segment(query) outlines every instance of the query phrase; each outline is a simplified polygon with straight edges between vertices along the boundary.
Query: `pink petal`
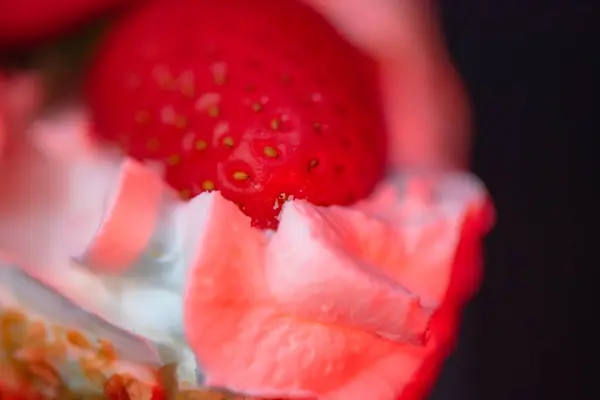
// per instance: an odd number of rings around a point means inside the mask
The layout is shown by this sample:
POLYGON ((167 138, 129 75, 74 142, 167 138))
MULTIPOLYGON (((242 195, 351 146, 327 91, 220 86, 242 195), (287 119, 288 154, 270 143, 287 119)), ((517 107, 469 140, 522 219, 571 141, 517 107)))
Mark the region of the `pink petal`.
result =
POLYGON ((262 234, 249 227, 247 220, 235 206, 214 195, 205 196, 203 217, 204 237, 190 270, 184 308, 185 328, 189 343, 206 375, 206 383, 253 396, 295 398, 316 397, 327 400, 345 400, 350 398, 393 399, 407 387, 428 357, 438 352, 449 333, 435 332, 424 345, 418 340, 424 333, 429 314, 419 303, 420 296, 434 309, 444 300, 465 211, 480 207, 484 202, 483 189, 474 179, 460 175, 450 175, 430 180, 427 176, 416 179, 392 180, 372 199, 352 209, 315 207, 299 202, 286 205, 279 230, 268 243, 262 234))
MULTIPOLYGON (((86 239, 84 243, 89 241, 85 249, 77 254, 77 258, 84 264, 103 272, 117 273, 122 272, 133 264, 146 249, 154 232, 162 199, 168 191, 161 178, 151 170, 132 160, 126 160, 122 165, 113 188, 112 197, 104 204, 96 221, 98 225, 92 238, 86 239)), ((83 228, 93 221, 93 215, 81 214, 81 222, 83 228)), ((78 229, 80 235, 86 230, 78 229)), ((87 182, 93 186, 96 182, 87 182)))
POLYGON ((294 202, 286 205, 281 220, 280 228, 269 246, 265 273, 270 292, 277 300, 283 309, 299 317, 365 331, 394 340, 419 343, 423 341, 431 311, 421 306, 419 296, 407 290, 402 284, 386 274, 377 264, 383 262, 390 262, 399 265, 404 261, 402 252, 395 253, 392 259, 383 260, 380 256, 389 249, 398 248, 401 239, 399 233, 380 220, 370 218, 360 211, 336 207, 326 208, 315 207, 303 202, 294 202))

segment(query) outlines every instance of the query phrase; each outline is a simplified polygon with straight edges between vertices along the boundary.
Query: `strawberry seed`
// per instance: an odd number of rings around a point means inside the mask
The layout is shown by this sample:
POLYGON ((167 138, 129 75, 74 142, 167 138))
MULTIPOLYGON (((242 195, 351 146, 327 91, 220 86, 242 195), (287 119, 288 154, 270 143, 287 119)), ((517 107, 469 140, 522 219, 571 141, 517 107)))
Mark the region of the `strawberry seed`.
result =
POLYGON ((191 197, 191 191, 188 189, 183 189, 179 191, 179 195, 181 199, 185 200, 189 200, 191 197))
POLYGON ((226 147, 231 148, 233 148, 235 144, 235 143, 232 137, 228 136, 223 139, 223 143, 226 147))
POLYGON ((277 158, 278 156, 278 152, 274 147, 270 146, 266 146, 264 149, 264 153, 267 157, 272 158, 277 158))
POLYGON ((195 144, 195 148, 200 151, 206 150, 207 148, 207 142, 204 140, 197 140, 195 144))
POLYGON ((202 189, 206 191, 210 191, 214 190, 215 186, 214 182, 210 180, 205 180, 202 184, 202 189))
POLYGON ((167 164, 171 166, 174 166, 180 163, 181 159, 182 158, 178 155, 175 154, 170 156, 167 159, 167 164))
POLYGON ((175 119, 174 124, 177 128, 182 129, 184 129, 187 125, 187 120, 185 117, 181 116, 177 116, 175 119))
POLYGON ((281 127, 281 120, 278 118, 273 118, 270 125, 272 130, 279 130, 281 127))
POLYGON ((233 173, 233 177, 235 180, 240 181, 249 179, 249 175, 242 171, 237 171, 233 173))
POLYGON ((139 124, 144 124, 149 122, 150 118, 150 113, 147 111, 143 110, 143 111, 138 112, 136 116, 135 117, 135 121, 139 124))
POLYGON ((218 106, 214 105, 208 108, 208 115, 211 117, 215 118, 219 116, 220 114, 220 110, 218 106))
POLYGON ((159 146, 159 142, 158 139, 154 138, 149 138, 146 144, 147 149, 151 151, 155 151, 158 150, 159 146))

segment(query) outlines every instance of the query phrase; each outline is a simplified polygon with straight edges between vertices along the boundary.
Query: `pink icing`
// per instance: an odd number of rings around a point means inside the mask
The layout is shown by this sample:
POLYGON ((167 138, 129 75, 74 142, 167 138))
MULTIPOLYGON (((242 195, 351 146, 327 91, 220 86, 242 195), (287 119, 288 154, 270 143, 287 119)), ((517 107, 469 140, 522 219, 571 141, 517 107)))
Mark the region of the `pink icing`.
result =
POLYGON ((185 327, 189 343, 205 372, 208 384, 260 397, 316 397, 327 400, 363 398, 389 400, 399 395, 419 368, 427 354, 436 351, 440 339, 436 337, 427 338, 427 325, 432 312, 443 299, 448 284, 461 222, 438 216, 432 222, 412 220, 436 211, 418 191, 413 196, 399 195, 391 184, 385 184, 370 200, 354 208, 319 208, 297 200, 284 206, 279 229, 269 241, 262 233, 249 227, 248 220, 236 207, 215 194, 205 200, 205 235, 189 275, 185 298, 185 327))
POLYGON ((85 251, 83 262, 87 265, 102 270, 103 272, 118 273, 126 269, 137 260, 146 247, 155 228, 159 203, 163 194, 167 189, 156 174, 132 160, 126 160, 123 164, 119 175, 114 196, 107 205, 106 214, 89 246, 85 251))

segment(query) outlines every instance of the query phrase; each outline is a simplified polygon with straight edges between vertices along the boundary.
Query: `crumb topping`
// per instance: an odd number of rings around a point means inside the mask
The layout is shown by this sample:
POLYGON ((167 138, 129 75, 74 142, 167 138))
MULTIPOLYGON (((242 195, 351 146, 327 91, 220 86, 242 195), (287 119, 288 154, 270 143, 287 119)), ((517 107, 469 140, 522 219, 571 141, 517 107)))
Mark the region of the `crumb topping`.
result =
POLYGON ((194 388, 189 384, 177 382, 176 365, 167 365, 149 372, 155 377, 153 382, 142 381, 130 374, 117 372, 118 355, 112 343, 105 339, 94 339, 82 331, 28 317, 24 312, 14 309, 0 309, 0 398, 4 400, 43 400, 48 399, 71 400, 98 400, 102 399, 125 400, 251 400, 246 398, 220 392, 194 388), (83 377, 85 384, 73 386, 65 371, 70 371, 69 376, 75 372, 67 367, 68 363, 76 365, 77 373, 83 377))

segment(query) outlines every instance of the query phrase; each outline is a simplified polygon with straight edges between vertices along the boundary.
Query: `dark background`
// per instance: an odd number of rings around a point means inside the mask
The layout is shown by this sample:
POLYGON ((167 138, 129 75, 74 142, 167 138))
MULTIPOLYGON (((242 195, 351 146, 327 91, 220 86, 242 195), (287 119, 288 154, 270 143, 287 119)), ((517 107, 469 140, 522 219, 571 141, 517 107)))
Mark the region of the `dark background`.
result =
POLYGON ((486 276, 480 293, 466 310, 459 347, 448 363, 431 400, 518 400, 595 398, 597 393, 583 391, 583 361, 594 336, 578 325, 592 313, 584 311, 585 300, 582 296, 584 271, 600 264, 584 241, 592 237, 594 230, 583 227, 591 223, 598 164, 593 159, 592 139, 600 135, 599 106, 600 41, 594 38, 600 34, 600 1, 445 0, 441 4, 448 40, 457 65, 471 93, 476 123, 474 170, 486 182, 497 207, 498 223, 486 242, 486 276))

